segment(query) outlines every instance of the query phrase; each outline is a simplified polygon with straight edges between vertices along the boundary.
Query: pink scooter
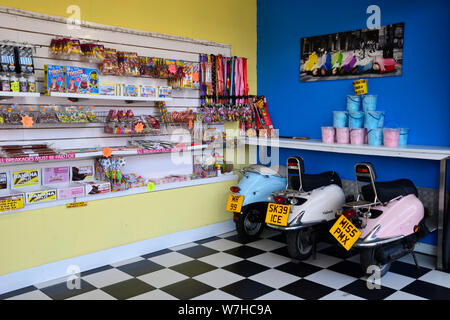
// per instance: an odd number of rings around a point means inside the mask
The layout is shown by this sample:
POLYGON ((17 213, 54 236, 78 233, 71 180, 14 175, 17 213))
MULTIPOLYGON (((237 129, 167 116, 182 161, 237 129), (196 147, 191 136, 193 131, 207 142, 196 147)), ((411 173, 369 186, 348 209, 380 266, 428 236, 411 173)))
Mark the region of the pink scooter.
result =
POLYGON ((356 181, 358 189, 358 196, 355 202, 347 203, 343 208, 343 215, 348 219, 361 231, 361 235, 353 246, 360 249, 360 260, 361 266, 366 274, 373 274, 367 268, 373 265, 380 267, 380 277, 387 273, 392 262, 408 254, 412 254, 417 267, 419 268, 413 249, 416 243, 429 232, 424 221, 424 206, 418 198, 417 189, 409 179, 403 179, 387 182, 375 182, 376 174, 373 165, 369 163, 358 163, 355 167, 356 181), (361 186, 360 182, 367 183, 361 186))

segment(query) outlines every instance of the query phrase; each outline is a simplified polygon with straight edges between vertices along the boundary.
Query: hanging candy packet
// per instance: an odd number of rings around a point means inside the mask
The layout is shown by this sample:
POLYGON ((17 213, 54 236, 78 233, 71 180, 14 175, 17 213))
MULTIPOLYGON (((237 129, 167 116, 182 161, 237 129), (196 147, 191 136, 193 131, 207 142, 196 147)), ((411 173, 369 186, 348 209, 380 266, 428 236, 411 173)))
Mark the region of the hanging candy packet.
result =
POLYGON ((139 66, 139 59, 137 53, 133 52, 117 52, 118 61, 119 67, 119 74, 125 76, 138 76, 140 75, 139 66))
POLYGON ((148 57, 139 57, 139 67, 140 75, 145 76, 154 77, 155 75, 155 71, 156 59, 148 57))
POLYGON ((80 41, 76 39, 66 39, 68 38, 64 39, 64 48, 63 50, 65 55, 74 55, 74 56, 83 54, 82 53, 81 48, 80 41))
POLYGON ((99 69, 102 74, 109 75, 118 75, 119 71, 119 65, 118 60, 117 53, 115 49, 105 48, 104 51, 104 59, 102 63, 100 64, 99 69))
POLYGON ((52 55, 58 56, 63 55, 64 45, 64 39, 59 39, 55 38, 57 39, 52 39, 49 48, 49 53, 52 55))
POLYGON ((165 69, 167 72, 166 78, 176 78, 177 73, 177 69, 176 62, 175 60, 165 59, 165 64, 167 65, 167 69, 165 69))

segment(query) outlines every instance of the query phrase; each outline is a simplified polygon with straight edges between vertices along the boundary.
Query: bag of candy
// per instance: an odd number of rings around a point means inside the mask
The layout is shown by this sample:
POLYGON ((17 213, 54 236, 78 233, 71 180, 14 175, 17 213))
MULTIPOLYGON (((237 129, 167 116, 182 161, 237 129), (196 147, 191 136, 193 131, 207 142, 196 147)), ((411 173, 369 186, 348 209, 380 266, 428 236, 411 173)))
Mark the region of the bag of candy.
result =
POLYGON ((139 59, 137 53, 133 52, 117 52, 119 67, 119 74, 123 76, 138 76, 140 75, 139 64, 139 59))
POLYGON ((151 77, 155 77, 156 60, 155 58, 145 57, 139 57, 139 65, 140 75, 145 76, 151 77))
POLYGON ((46 106, 42 105, 40 106, 39 107, 39 123, 58 123, 58 119, 57 117, 55 108, 51 106, 46 106))
POLYGON ((104 58, 103 62, 99 65, 99 69, 101 74, 110 75, 118 75, 119 73, 119 65, 118 60, 117 53, 115 49, 105 48, 104 51, 104 58))

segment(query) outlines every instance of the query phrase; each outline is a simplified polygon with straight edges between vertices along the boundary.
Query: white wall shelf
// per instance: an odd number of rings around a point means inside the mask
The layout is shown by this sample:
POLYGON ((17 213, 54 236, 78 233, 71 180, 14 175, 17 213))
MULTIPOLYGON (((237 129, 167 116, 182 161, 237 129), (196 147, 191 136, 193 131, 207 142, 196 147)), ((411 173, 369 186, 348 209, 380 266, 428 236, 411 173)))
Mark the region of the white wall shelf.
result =
POLYGON ((35 97, 40 97, 40 93, 24 92, 12 92, 0 91, 0 100, 11 99, 18 97, 26 98, 35 97))
POLYGON ((408 145, 409 146, 395 148, 383 146, 357 145, 347 144, 326 144, 321 142, 321 140, 300 140, 281 138, 270 139, 260 138, 246 138, 245 142, 249 145, 269 146, 283 148, 317 151, 340 153, 366 155, 376 156, 399 157, 420 159, 433 160, 441 160, 450 157, 450 146, 430 146, 408 145))
MULTIPOLYGON (((74 160, 91 159, 102 156, 102 151, 83 152, 83 153, 62 154, 54 156, 31 157, 21 158, 0 158, 0 165, 5 166, 9 165, 12 166, 16 166, 21 164, 32 163, 52 162, 56 162, 74 160)), ((112 151, 112 156, 137 156, 167 153, 180 152, 200 150, 204 149, 208 147, 208 145, 204 144, 202 145, 188 146, 184 147, 168 149, 154 149, 132 150, 112 151)))
POLYGON ((101 100, 111 100, 118 101, 116 100, 125 101, 144 101, 148 102, 161 101, 172 101, 173 99, 172 97, 162 98, 139 97, 123 96, 111 96, 103 95, 83 94, 67 93, 51 92, 49 96, 71 99, 78 99, 101 100))
POLYGON ((22 209, 1 213, 0 216, 3 214, 8 214, 8 215, 26 211, 59 206, 65 206, 66 204, 76 202, 101 200, 125 196, 154 192, 177 189, 180 188, 190 187, 222 182, 238 180, 238 176, 233 174, 223 174, 217 177, 195 179, 179 182, 170 183, 155 185, 155 189, 152 191, 148 190, 147 186, 143 187, 133 188, 127 190, 95 195, 87 195, 83 197, 63 200, 59 200, 37 204, 27 205, 22 209))

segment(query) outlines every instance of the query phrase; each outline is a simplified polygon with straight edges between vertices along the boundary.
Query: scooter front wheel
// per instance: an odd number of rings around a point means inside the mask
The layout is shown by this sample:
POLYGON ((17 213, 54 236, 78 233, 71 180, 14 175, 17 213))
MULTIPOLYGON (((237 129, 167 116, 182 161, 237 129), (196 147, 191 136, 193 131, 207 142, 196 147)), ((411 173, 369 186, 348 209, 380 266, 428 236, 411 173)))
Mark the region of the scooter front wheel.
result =
POLYGON ((369 269, 371 266, 375 266, 379 267, 380 277, 382 277, 389 271, 391 263, 383 264, 378 263, 375 258, 375 252, 376 248, 371 248, 369 249, 362 249, 360 252, 360 258, 361 266, 365 275, 369 276, 373 274, 369 269))
POLYGON ((310 257, 313 251, 312 231, 310 227, 307 229, 301 229, 293 231, 289 231, 287 234, 287 246, 289 255, 293 258, 299 260, 304 260, 310 257))
POLYGON ((245 242, 249 242, 257 240, 262 231, 264 226, 262 218, 261 211, 256 207, 248 207, 243 210, 242 214, 240 214, 239 218, 236 222, 236 228, 238 235, 241 240, 245 242))

